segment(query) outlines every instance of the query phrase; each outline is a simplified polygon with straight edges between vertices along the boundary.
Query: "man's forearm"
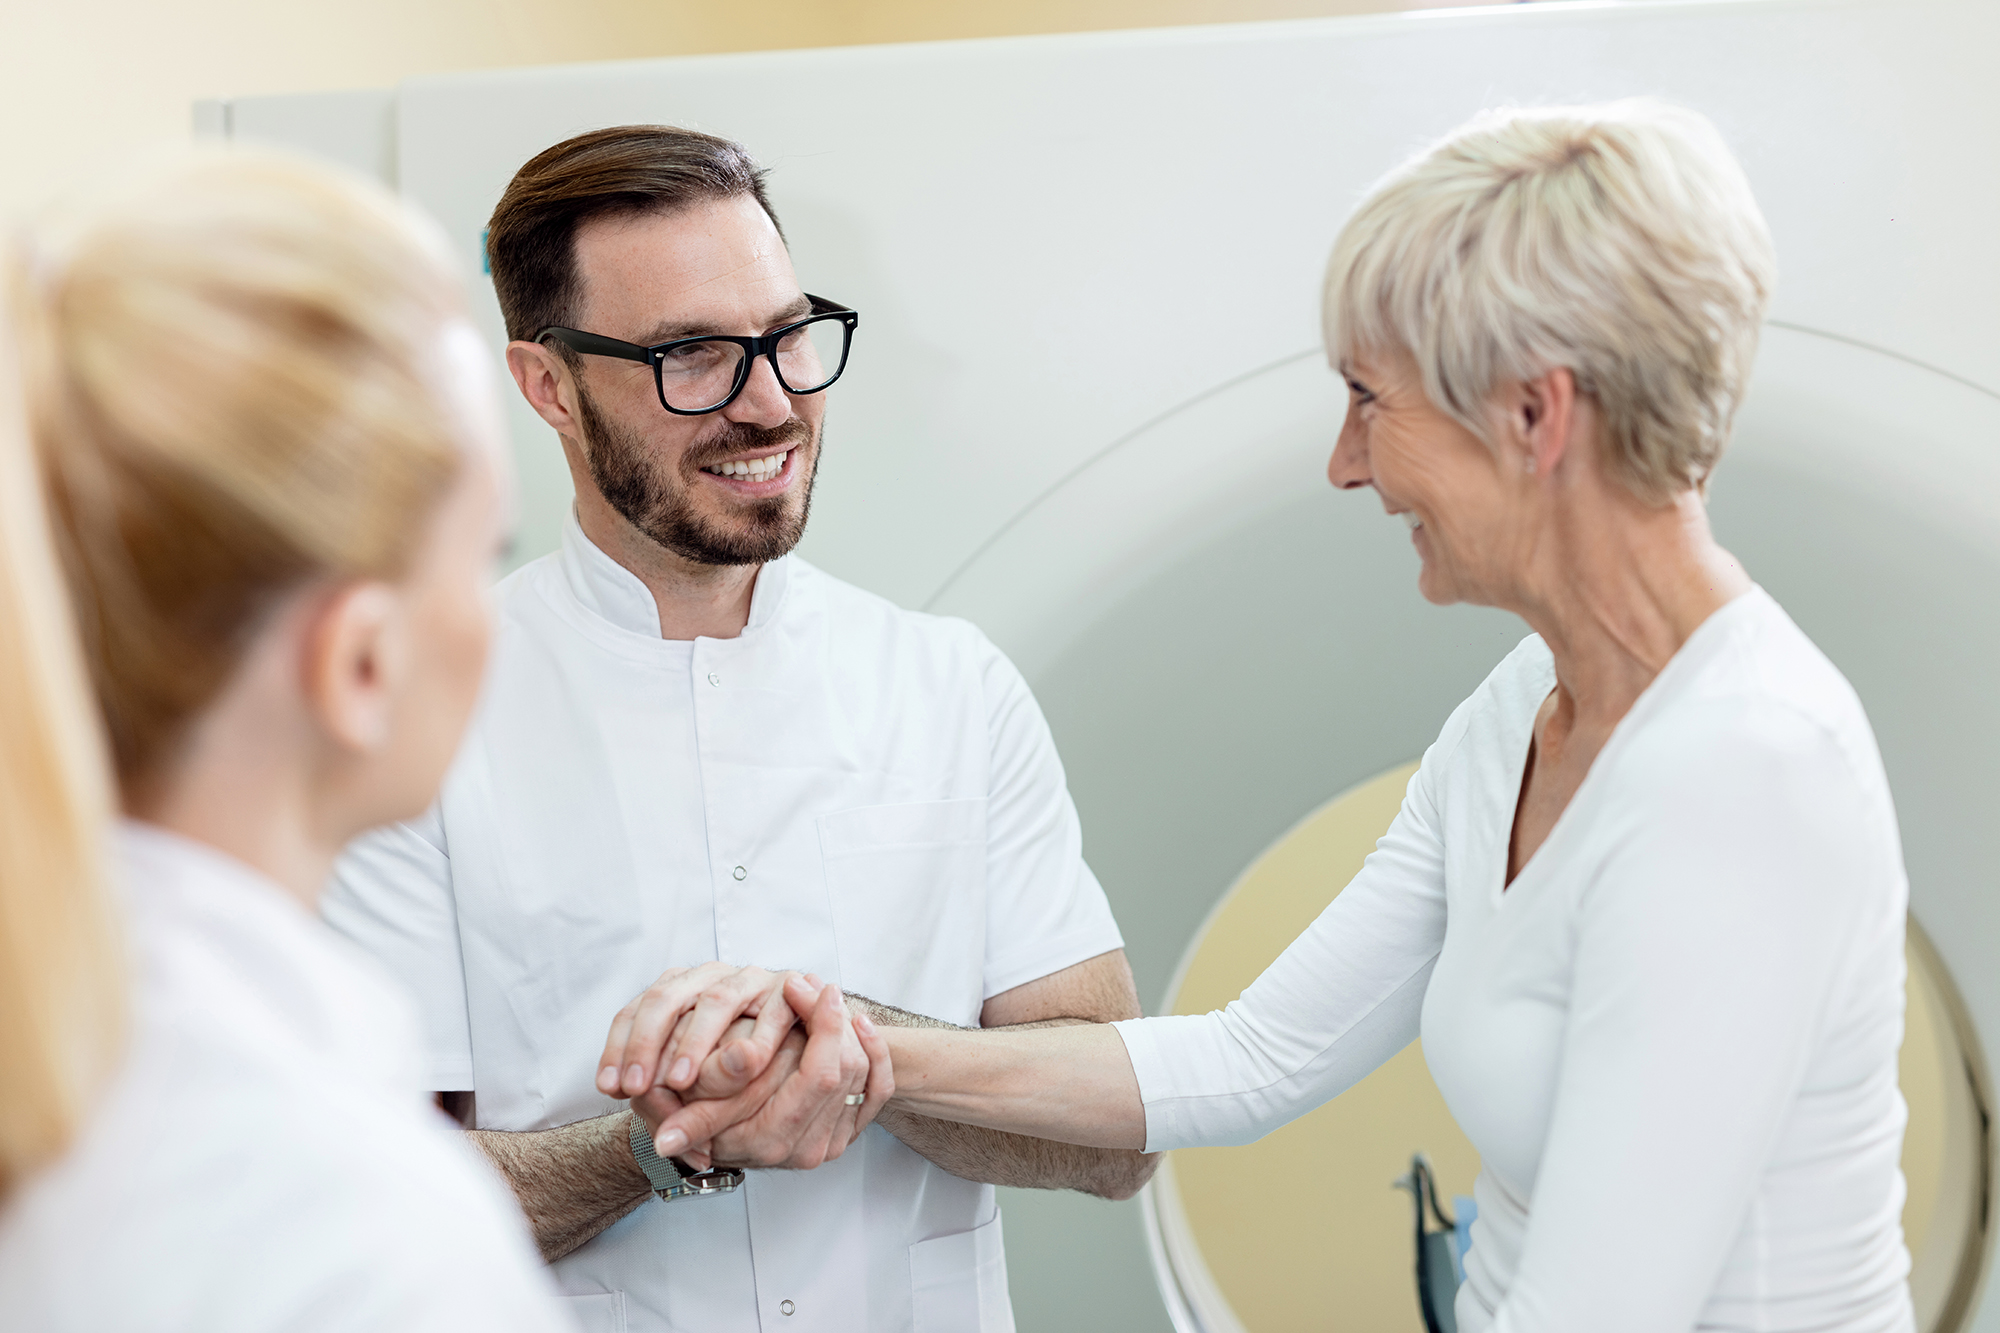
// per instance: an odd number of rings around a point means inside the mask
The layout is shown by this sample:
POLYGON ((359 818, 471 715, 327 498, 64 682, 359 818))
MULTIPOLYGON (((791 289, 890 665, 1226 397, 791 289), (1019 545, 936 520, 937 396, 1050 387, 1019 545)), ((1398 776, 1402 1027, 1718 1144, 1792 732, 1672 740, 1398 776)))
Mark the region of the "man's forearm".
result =
MULTIPOLYGON (((878 1115, 877 1122, 911 1149, 951 1174, 970 1180, 1022 1188, 1072 1189, 1110 1199, 1126 1199, 1137 1193, 1156 1169, 1158 1156, 1129 1149, 1086 1147, 939 1119, 899 1107, 893 1101, 878 1115)), ((865 1010, 878 1025, 886 1027, 922 1027, 965 1031, 955 1025, 851 995, 848 1002, 865 1010)), ((993 1031, 1022 1030, 1081 1024, 1087 1019, 1056 1018, 993 1031)))
POLYGON ((879 1113, 876 1122, 924 1158, 953 1175, 967 1180, 1022 1188, 1071 1189, 1118 1201, 1135 1195, 1151 1176, 1158 1158, 1131 1150, 1088 1148, 935 1119, 891 1106, 879 1113))
POLYGON ((621 1111, 547 1130, 526 1132, 469 1131, 467 1137, 497 1168, 514 1191, 530 1223, 544 1259, 551 1262, 580 1247, 647 1199, 651 1185, 632 1157, 628 1136, 631 1112, 621 1111))

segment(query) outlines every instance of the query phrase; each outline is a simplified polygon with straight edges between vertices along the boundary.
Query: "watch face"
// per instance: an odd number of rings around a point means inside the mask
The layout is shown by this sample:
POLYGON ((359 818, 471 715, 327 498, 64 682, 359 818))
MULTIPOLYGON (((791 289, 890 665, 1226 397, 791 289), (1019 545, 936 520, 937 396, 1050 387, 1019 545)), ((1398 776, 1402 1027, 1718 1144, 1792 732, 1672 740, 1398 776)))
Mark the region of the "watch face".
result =
POLYGON ((742 1183, 745 1174, 740 1170, 724 1168, 689 1174, 683 1183, 694 1193, 713 1194, 732 1192, 742 1183))

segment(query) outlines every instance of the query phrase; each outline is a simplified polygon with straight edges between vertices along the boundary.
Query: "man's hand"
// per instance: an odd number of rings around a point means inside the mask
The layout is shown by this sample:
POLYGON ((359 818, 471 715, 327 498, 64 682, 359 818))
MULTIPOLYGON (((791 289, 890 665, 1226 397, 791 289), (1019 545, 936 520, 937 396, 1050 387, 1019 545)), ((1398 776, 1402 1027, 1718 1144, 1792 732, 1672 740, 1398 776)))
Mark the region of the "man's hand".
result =
MULTIPOLYGON (((700 1063, 683 1090, 655 1084, 632 1099, 633 1109, 656 1135, 656 1149, 664 1156, 682 1156, 693 1164, 808 1169, 837 1158, 873 1119, 894 1090, 887 1044, 867 1018, 851 1016, 838 987, 818 985, 795 973, 781 979, 776 998, 784 1005, 785 1023, 775 1053, 743 1085, 744 1052, 757 1053, 757 1036, 771 1021, 761 1005, 753 1021, 740 1013, 715 1030, 726 1044, 700 1063), (804 1036, 792 1029, 795 1015, 805 1018, 804 1036), (846 1104, 851 1093, 865 1098, 859 1105, 846 1104), (694 1110, 694 1119, 675 1118, 694 1110)), ((627 1009, 634 1024, 642 1016, 644 996, 627 1009)), ((723 990, 720 1007, 740 1002, 740 993, 723 990)), ((696 993, 715 985, 712 975, 696 993)))
MULTIPOLYGON (((658 1085, 639 1097, 631 1099, 631 1110, 647 1123, 649 1132, 687 1100, 731 1098, 741 1093, 757 1075, 738 1073, 733 1067, 725 1068, 718 1052, 705 1061, 694 1086, 679 1093, 658 1085)), ((795 1030, 789 1034, 769 1069, 783 1063, 785 1073, 795 1069, 805 1042, 804 1034, 795 1030)), ((754 1028, 755 1018, 745 1016, 737 1020, 725 1035, 723 1047, 748 1038, 754 1028)), ((700 1144, 678 1154, 698 1169, 707 1169, 713 1164, 708 1145, 700 1144)))

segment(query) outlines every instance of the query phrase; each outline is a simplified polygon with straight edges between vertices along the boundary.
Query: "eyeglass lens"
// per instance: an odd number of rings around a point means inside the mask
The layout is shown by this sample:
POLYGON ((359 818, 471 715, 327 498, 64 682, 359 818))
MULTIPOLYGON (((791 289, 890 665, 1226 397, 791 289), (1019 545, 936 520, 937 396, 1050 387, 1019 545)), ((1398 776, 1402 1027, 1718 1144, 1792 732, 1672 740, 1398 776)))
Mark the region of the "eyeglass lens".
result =
MULTIPOLYGON (((679 344, 665 352, 658 364, 661 396, 668 405, 687 412, 713 408, 729 397, 741 373, 744 350, 739 344, 720 341, 698 341, 679 344)), ((799 394, 819 391, 840 373, 848 332, 840 318, 811 320, 787 333, 777 348, 776 359, 781 385, 789 392, 799 394)))

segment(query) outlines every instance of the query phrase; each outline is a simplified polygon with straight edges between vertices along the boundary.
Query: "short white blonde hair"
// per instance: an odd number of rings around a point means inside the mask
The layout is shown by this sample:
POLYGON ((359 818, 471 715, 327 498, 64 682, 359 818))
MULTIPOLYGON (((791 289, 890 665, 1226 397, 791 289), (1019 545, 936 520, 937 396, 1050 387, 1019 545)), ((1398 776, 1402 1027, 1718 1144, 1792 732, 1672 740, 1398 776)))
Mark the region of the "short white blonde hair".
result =
POLYGON ((1728 440, 1751 369, 1776 270, 1769 232, 1743 172, 1711 123, 1697 113, 1646 98, 1595 106, 1492 110, 1481 114, 1389 175, 1371 191, 1337 238, 1327 273, 1323 311, 1328 351, 1343 366, 1357 353, 1407 351, 1415 358, 1430 400, 1483 439, 1491 439, 1490 397, 1503 384, 1567 367, 1600 411, 1611 470, 1640 498, 1656 504, 1706 484, 1728 440))

